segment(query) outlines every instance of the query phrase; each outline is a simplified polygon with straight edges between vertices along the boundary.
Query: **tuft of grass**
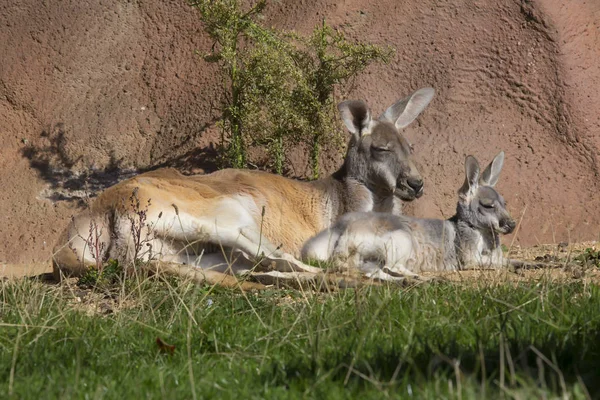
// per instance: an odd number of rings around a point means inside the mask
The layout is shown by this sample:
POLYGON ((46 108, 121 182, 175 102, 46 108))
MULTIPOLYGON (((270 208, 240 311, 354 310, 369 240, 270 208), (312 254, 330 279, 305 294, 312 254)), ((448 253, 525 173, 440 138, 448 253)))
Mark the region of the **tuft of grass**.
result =
POLYGON ((174 278, 134 276, 119 294, 119 302, 126 305, 109 314, 84 312, 77 301, 77 291, 67 283, 52 286, 33 280, 2 281, 0 287, 0 398, 270 398, 530 398, 565 396, 573 399, 600 396, 600 288, 592 284, 541 281, 487 285, 480 282, 477 286, 443 282, 400 289, 394 286, 368 287, 327 294, 278 290, 250 293, 200 285, 174 278))
POLYGON ((77 285, 81 287, 88 288, 106 289, 120 284, 124 278, 124 270, 117 260, 110 259, 107 263, 106 262, 100 270, 94 267, 89 267, 85 274, 78 279, 77 285))
POLYGON ((593 267, 600 268, 600 250, 596 250, 593 248, 586 248, 582 253, 575 257, 574 261, 580 264, 585 267, 593 267))

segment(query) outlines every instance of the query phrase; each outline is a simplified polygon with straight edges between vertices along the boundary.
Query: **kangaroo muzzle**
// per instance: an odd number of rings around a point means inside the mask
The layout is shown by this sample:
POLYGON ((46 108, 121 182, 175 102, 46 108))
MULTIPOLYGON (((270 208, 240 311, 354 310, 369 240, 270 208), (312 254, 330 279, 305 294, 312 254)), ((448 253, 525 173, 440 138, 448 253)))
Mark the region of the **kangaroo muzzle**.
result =
POLYGON ((423 189, 424 185, 423 180, 420 178, 414 179, 416 178, 411 178, 407 179, 407 185, 414 191, 416 199, 422 196, 424 191, 423 189))
POLYGON ((422 178, 398 178, 394 194, 404 201, 412 201, 422 196, 424 192, 424 184, 422 178))
POLYGON ((500 228, 501 232, 505 234, 509 234, 513 232, 516 226, 516 222, 510 218, 507 218, 500 221, 500 228))

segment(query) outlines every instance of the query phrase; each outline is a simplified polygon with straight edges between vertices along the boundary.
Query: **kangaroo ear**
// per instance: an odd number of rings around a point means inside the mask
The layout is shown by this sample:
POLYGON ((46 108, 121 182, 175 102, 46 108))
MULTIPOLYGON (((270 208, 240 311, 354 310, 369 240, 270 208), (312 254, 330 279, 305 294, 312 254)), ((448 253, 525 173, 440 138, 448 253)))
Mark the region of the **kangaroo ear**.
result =
POLYGON ((395 124, 397 129, 401 129, 407 126, 416 119, 421 112, 425 109, 432 99, 435 93, 434 89, 430 88, 423 88, 416 91, 411 95, 398 101, 387 109, 379 118, 381 120, 386 120, 395 124))
POLYGON ((490 186, 495 186, 497 182, 504 163, 504 153, 502 150, 492 161, 481 174, 480 184, 490 186))
POLYGON ((360 100, 348 100, 350 101, 345 101, 338 104, 338 109, 341 115, 341 117, 348 130, 353 134, 359 137, 365 135, 370 134, 371 128, 371 115, 366 103, 360 100))
POLYGON ((477 188, 479 180, 480 170, 479 164, 475 157, 468 155, 465 161, 465 170, 466 176, 465 181, 463 185, 459 190, 459 194, 467 194, 471 191, 477 188))

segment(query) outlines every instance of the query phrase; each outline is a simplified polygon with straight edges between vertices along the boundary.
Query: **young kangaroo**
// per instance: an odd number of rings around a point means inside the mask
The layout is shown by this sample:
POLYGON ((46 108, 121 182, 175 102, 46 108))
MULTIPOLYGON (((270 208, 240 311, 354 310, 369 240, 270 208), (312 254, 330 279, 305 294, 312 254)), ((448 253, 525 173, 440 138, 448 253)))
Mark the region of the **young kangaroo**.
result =
POLYGON ((240 272, 257 263, 269 269, 275 263, 275 269, 281 271, 319 271, 296 260, 304 241, 332 224, 343 214, 353 211, 377 211, 401 213, 401 200, 410 201, 423 195, 423 181, 413 162, 411 147, 400 131, 413 121, 426 107, 434 95, 434 89, 424 88, 391 105, 378 119, 372 119, 370 110, 363 101, 344 101, 338 107, 343 121, 351 134, 344 165, 331 176, 318 181, 304 182, 258 171, 227 169, 206 175, 184 176, 171 169, 156 170, 124 181, 106 190, 95 199, 90 209, 76 216, 64 232, 56 247, 53 261, 55 276, 81 274, 98 259, 116 258, 128 261, 138 257, 139 237, 144 239, 142 260, 150 259, 225 271, 232 266, 232 253, 243 258, 233 272, 240 272), (138 244, 132 236, 134 221, 139 221, 135 204, 141 205, 145 224, 143 232, 137 231, 138 244))
POLYGON ((505 265, 498 235, 511 233, 516 225, 506 209, 503 197, 494 189, 503 165, 504 153, 500 152, 481 174, 478 161, 472 156, 468 156, 465 161, 466 177, 465 182, 458 192, 457 214, 447 220, 414 218, 383 213, 350 213, 342 217, 331 227, 323 231, 306 243, 301 251, 303 259, 334 261, 335 265, 356 269, 372 278, 392 280, 426 271, 456 270, 472 266, 499 267, 505 265))

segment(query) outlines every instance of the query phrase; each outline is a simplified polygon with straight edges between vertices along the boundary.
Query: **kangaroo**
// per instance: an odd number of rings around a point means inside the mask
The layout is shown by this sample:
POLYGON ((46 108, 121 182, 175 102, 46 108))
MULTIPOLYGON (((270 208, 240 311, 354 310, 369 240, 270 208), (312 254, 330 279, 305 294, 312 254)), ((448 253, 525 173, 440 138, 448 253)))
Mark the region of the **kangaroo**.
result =
POLYGON ((89 209, 74 217, 60 238, 53 257, 54 274, 58 278, 62 275, 80 275, 98 259, 118 258, 128 262, 139 257, 140 235, 144 241, 142 260, 158 259, 162 261, 236 273, 247 271, 252 264, 287 272, 293 271, 318 272, 316 268, 308 266, 297 260, 302 244, 309 238, 333 223, 343 214, 353 211, 375 211, 401 213, 401 201, 411 201, 423 195, 423 181, 412 159, 412 147, 400 132, 420 114, 433 98, 434 89, 424 88, 393 104, 377 119, 372 119, 370 110, 363 101, 344 101, 337 106, 343 122, 351 134, 346 156, 341 168, 330 177, 310 182, 295 180, 264 172, 235 169, 227 169, 205 175, 185 176, 172 169, 161 169, 136 176, 107 189, 98 196, 89 209), (241 256, 237 269, 232 271, 232 255, 241 256), (144 224, 143 230, 136 229, 136 224, 144 224))
POLYGON ((357 269, 368 277, 385 280, 400 280, 407 276, 415 276, 420 272, 464 269, 470 266, 499 267, 506 265, 501 249, 499 235, 511 233, 516 225, 507 210, 503 197, 494 189, 504 162, 504 153, 500 152, 480 175, 479 162, 472 156, 468 156, 465 161, 466 179, 459 191, 456 214, 447 220, 414 218, 386 213, 368 212, 350 213, 340 218, 334 225, 307 241, 301 252, 302 259, 333 261, 335 265, 343 265, 352 270, 357 269))

